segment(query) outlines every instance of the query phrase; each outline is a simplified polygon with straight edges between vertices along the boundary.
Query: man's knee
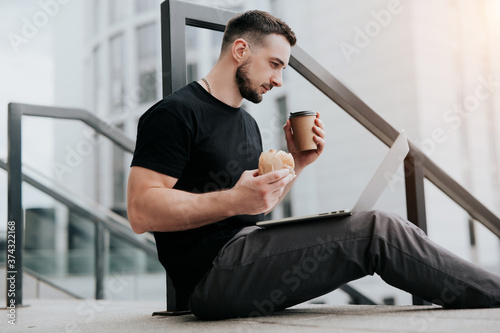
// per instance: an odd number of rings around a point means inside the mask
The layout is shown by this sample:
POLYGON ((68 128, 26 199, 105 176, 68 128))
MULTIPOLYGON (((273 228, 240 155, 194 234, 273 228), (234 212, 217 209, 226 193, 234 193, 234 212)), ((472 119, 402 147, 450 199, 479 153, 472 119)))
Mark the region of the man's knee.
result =
POLYGON ((376 218, 383 221, 397 221, 404 220, 401 216, 393 212, 386 211, 382 210, 374 209, 375 210, 371 210, 368 212, 376 218))
POLYGON ((405 231, 415 232, 421 236, 424 236, 425 234, 422 229, 421 229, 413 223, 402 217, 398 214, 391 212, 384 211, 380 210, 373 210, 368 212, 371 215, 375 225, 374 233, 379 233, 386 234, 391 232, 391 231, 395 232, 402 231, 407 230, 405 231))
POLYGON ((397 225, 403 223, 404 219, 398 215, 394 213, 381 210, 371 210, 366 212, 372 221, 378 226, 385 228, 395 224, 397 225))

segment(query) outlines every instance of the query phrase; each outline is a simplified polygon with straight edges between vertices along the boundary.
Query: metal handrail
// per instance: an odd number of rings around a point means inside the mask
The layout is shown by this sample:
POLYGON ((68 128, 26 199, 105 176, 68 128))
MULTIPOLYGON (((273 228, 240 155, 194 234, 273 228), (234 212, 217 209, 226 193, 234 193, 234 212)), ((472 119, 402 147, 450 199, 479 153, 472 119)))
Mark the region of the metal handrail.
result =
MULTIPOLYGON (((43 176, 35 171, 24 165, 23 167, 22 180, 69 208, 69 209, 92 222, 101 221, 110 232, 124 241, 144 251, 149 255, 153 256, 157 255, 154 238, 151 233, 146 233, 139 235, 131 232, 130 225, 127 219, 98 203, 89 200, 57 184, 48 178, 42 180, 43 176)), ((7 164, 4 160, 0 159, 0 168, 7 171, 7 164)))
POLYGON ((40 274, 30 269, 25 267, 24 272, 32 276, 39 283, 41 282, 75 299, 83 299, 85 298, 81 296, 54 283, 40 274))
POLYGON ((29 183, 59 201, 65 204, 79 214, 89 218, 95 225, 95 257, 96 261, 95 276, 95 299, 103 298, 104 282, 104 270, 105 262, 104 258, 105 236, 106 230, 126 241, 144 250, 148 253, 156 256, 156 250, 151 235, 147 234, 142 237, 133 234, 130 228, 125 227, 128 223, 126 219, 97 204, 82 200, 53 184, 41 183, 39 175, 34 177, 23 172, 21 155, 22 149, 21 139, 22 135, 22 116, 32 116, 81 121, 93 129, 99 134, 106 137, 123 150, 132 153, 134 149, 134 142, 123 134, 118 128, 100 119, 88 111, 81 109, 54 107, 16 103, 8 103, 8 163, 1 161, 0 166, 8 171, 8 211, 6 265, 8 275, 12 278, 7 286, 7 307, 13 304, 17 306, 22 305, 23 254, 24 244, 24 220, 22 202, 22 184, 23 180, 29 183))
POLYGON ((58 107, 18 103, 9 103, 9 110, 17 114, 28 116, 44 117, 56 119, 76 120, 81 121, 86 124, 100 134, 105 136, 115 144, 128 152, 133 153, 135 146, 134 141, 123 134, 122 131, 112 124, 106 122, 87 110, 76 108, 58 107))

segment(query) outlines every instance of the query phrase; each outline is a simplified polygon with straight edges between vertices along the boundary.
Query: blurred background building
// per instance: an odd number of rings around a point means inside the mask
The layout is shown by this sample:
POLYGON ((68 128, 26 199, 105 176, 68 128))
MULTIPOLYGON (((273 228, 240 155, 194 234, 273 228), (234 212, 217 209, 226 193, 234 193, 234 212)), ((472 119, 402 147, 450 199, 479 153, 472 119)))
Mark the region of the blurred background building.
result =
MULTIPOLYGON (((500 7, 495 0, 467 1, 414 1, 400 0, 355 1, 215 0, 192 0, 198 4, 238 11, 261 8, 285 20, 297 34, 298 44, 316 60, 397 129, 405 129, 410 140, 496 214, 500 215, 500 34, 500 7)), ((37 12, 45 12, 49 19, 27 43, 3 42, 3 52, 23 57, 38 47, 45 47, 47 67, 40 63, 31 73, 37 73, 44 66, 45 83, 37 81, 15 97, 15 101, 83 108, 110 122, 135 139, 137 122, 142 113, 161 98, 160 0, 116 0, 70 1, 40 0, 11 10, 11 25, 4 24, 2 31, 21 33, 25 19, 35 21, 37 12), (30 97, 38 88, 45 92, 45 97, 30 97)), ((388 148, 293 70, 288 67, 284 72, 284 87, 269 92, 258 106, 244 101, 244 107, 259 121, 265 149, 286 149, 282 128, 289 112, 310 109, 320 112, 327 130, 327 149, 320 159, 301 175, 287 199, 273 212, 272 217, 295 216, 351 207, 372 175, 388 148)), ((84 126, 70 121, 31 120, 26 122, 24 162, 77 195, 90 198, 126 217, 126 184, 131 157, 84 126)), ((26 186, 24 202, 26 210, 26 266, 83 296, 92 298, 93 244, 93 226, 72 213, 66 208, 26 186)), ((426 181, 428 233, 432 239, 459 255, 493 271, 500 272, 499 239, 483 227, 470 221, 466 213, 426 181)), ((108 277, 121 273, 131 281, 117 297, 127 299, 164 299, 164 272, 155 260, 109 236, 108 277)), ((222 33, 186 27, 187 81, 197 80, 206 75, 218 58, 222 33)), ((410 296, 385 285, 375 276, 355 282, 358 288, 379 302, 393 298, 397 304, 411 304, 410 296)), ((406 215, 403 173, 402 168, 375 207, 406 215)), ((319 301, 345 303, 347 298, 336 292, 319 301)), ((2 124, 0 158, 6 158, 6 130, 2 124)), ((1 172, 0 189, 6 194, 5 172, 1 172)), ((6 222, 6 199, 1 199, 0 208, 6 222)), ((33 80, 33 74, 27 73, 21 82, 33 80)), ((12 100, 9 95, 0 100, 5 105, 12 100)), ((6 9, 7 1, 0 1, 6 9)))

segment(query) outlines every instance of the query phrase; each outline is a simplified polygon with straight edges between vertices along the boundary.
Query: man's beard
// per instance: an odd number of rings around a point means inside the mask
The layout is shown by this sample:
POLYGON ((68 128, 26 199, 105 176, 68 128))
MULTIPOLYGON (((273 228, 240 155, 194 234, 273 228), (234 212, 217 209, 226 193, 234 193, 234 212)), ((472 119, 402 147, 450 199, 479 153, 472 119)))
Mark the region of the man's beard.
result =
POLYGON ((257 90, 252 89, 250 80, 248 76, 248 71, 249 59, 237 68, 235 76, 236 82, 238 86, 239 91, 242 97, 256 104, 261 102, 263 98, 262 95, 257 92, 257 90))

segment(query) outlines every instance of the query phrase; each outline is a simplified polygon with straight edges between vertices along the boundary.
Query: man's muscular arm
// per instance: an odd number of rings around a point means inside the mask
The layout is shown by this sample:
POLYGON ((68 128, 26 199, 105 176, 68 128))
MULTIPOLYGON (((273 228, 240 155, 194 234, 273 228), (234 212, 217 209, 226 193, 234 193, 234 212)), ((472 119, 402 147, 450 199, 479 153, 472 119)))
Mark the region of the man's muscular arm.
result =
POLYGON ((268 211, 277 204, 285 186, 293 179, 288 170, 281 170, 257 177, 257 170, 245 171, 232 189, 200 194, 173 189, 178 179, 144 168, 135 166, 131 168, 128 182, 127 207, 128 217, 133 230, 137 233, 143 233, 147 231, 178 231, 192 229, 216 222, 232 216, 245 214, 250 215, 258 214, 268 211))

